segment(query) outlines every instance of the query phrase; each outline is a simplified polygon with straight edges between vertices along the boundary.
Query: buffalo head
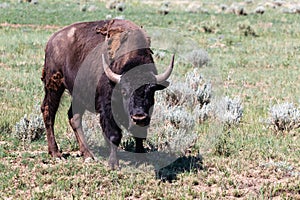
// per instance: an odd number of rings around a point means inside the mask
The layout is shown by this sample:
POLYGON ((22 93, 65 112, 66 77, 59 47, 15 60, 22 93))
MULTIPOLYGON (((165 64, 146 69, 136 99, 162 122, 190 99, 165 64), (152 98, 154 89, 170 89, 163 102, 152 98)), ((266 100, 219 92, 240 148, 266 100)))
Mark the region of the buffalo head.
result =
POLYGON ((145 64, 134 68, 124 74, 120 75, 113 72, 108 65, 105 60, 104 55, 102 55, 103 65, 104 71, 109 80, 115 83, 116 85, 119 96, 117 104, 123 103, 122 107, 121 105, 116 105, 123 110, 125 114, 123 121, 126 121, 126 125, 130 129, 136 126, 143 127, 148 126, 150 122, 153 107, 154 103, 154 97, 155 91, 165 89, 169 83, 166 81, 169 77, 173 69, 174 61, 174 54, 169 66, 164 73, 156 75, 153 70, 155 68, 154 63, 145 64))

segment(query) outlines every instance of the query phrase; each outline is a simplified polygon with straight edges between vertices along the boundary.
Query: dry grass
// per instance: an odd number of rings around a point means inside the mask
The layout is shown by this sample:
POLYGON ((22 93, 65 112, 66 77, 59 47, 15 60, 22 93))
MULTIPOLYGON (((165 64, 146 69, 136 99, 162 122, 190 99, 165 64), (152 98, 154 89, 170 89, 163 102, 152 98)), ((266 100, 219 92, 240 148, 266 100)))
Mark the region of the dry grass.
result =
MULTIPOLYGON (((69 0, 63 3, 41 0, 38 5, 10 2, 10 7, 1 10, 0 23, 0 158, 0 198, 22 199, 29 197, 35 199, 94 199, 99 198, 108 199, 190 199, 300 199, 300 166, 299 162, 300 152, 300 129, 280 133, 267 129, 261 121, 267 118, 270 105, 286 102, 299 103, 299 87, 300 33, 300 14, 284 14, 281 9, 287 5, 273 9, 268 7, 263 15, 251 14, 243 16, 218 11, 219 4, 224 3, 231 5, 232 1, 222 1, 211 3, 204 1, 202 5, 209 13, 189 13, 184 10, 188 1, 172 1, 170 13, 164 16, 157 14, 160 5, 145 5, 133 0, 129 2, 124 13, 106 10, 104 4, 97 1, 86 1, 90 5, 97 5, 96 11, 81 13, 79 5, 69 0), (22 143, 12 136, 13 127, 25 113, 31 113, 34 105, 42 100, 43 90, 40 78, 44 55, 43 51, 47 40, 54 31, 65 25, 78 21, 86 21, 105 18, 109 14, 114 17, 122 14, 126 18, 144 26, 176 29, 183 41, 193 40, 196 48, 201 47, 208 52, 210 60, 208 65, 200 69, 205 78, 211 77, 213 92, 218 96, 241 97, 244 111, 242 120, 238 126, 225 128, 212 119, 196 124, 195 129, 198 138, 184 153, 182 157, 167 167, 156 172, 152 170, 142 173, 143 168, 139 166, 138 170, 126 160, 121 160, 123 168, 119 171, 110 171, 107 167, 107 160, 100 156, 98 162, 84 163, 82 159, 77 157, 77 145, 68 124, 66 115, 70 100, 66 93, 64 97, 57 117, 56 130, 58 142, 63 151, 71 154, 66 161, 52 160, 47 153, 47 144, 45 138, 31 143, 25 149, 22 143), (240 31, 238 24, 246 24, 258 37, 240 31), (209 27, 212 31, 205 31, 204 27, 209 27)), ((173 80, 184 81, 184 75, 194 67, 178 54, 173 80)), ((160 71, 169 61, 166 57, 157 60, 160 71)), ((260 2, 255 1, 244 6, 250 11, 257 7, 260 2)), ((165 45, 174 46, 171 36, 163 41, 162 49, 165 45)), ((184 42, 178 41, 179 52, 184 52, 184 42)))

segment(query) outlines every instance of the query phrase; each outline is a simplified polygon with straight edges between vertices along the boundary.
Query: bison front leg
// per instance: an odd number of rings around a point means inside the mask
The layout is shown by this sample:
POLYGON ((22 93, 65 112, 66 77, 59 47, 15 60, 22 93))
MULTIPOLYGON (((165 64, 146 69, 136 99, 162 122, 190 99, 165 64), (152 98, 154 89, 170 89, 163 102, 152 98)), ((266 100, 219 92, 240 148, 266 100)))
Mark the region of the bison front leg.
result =
POLYGON ((107 142, 110 146, 110 152, 109 161, 109 165, 113 170, 119 168, 119 163, 117 155, 117 150, 122 138, 121 130, 117 125, 112 116, 108 118, 104 118, 106 117, 102 115, 100 118, 100 121, 102 129, 104 134, 103 134, 107 142))
POLYGON ((85 139, 83 130, 82 129, 82 116, 85 110, 81 109, 80 108, 81 112, 74 112, 77 114, 73 114, 72 104, 68 112, 69 122, 69 123, 73 130, 75 134, 77 141, 79 145, 80 151, 84 159, 92 158, 93 159, 95 158, 93 154, 90 150, 85 139))
POLYGON ((138 153, 145 153, 146 152, 144 146, 143 145, 143 141, 146 139, 144 138, 134 137, 136 144, 135 152, 138 153))
POLYGON ((147 135, 147 127, 140 127, 136 126, 136 127, 130 129, 130 131, 134 137, 136 143, 135 152, 138 153, 144 153, 146 152, 144 147, 143 142, 146 139, 147 135))

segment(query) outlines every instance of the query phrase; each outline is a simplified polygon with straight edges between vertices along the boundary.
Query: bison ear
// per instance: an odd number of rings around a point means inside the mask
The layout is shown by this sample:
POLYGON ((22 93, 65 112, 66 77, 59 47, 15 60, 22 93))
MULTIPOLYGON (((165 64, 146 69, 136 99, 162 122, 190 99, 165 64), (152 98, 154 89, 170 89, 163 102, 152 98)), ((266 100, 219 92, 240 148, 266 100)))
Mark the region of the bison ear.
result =
POLYGON ((152 88, 157 91, 158 90, 162 90, 168 87, 170 83, 168 81, 164 81, 164 82, 157 84, 153 84, 152 88))

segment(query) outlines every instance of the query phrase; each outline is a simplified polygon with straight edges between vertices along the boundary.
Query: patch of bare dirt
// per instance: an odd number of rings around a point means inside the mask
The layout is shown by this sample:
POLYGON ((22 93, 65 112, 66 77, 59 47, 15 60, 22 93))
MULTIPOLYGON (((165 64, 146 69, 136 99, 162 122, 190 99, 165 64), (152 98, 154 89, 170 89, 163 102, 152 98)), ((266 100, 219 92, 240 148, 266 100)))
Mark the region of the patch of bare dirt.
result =
POLYGON ((61 28, 61 26, 51 25, 43 25, 27 24, 15 24, 5 23, 1 23, 0 26, 1 27, 19 28, 23 28, 25 27, 43 30, 56 30, 61 28))

